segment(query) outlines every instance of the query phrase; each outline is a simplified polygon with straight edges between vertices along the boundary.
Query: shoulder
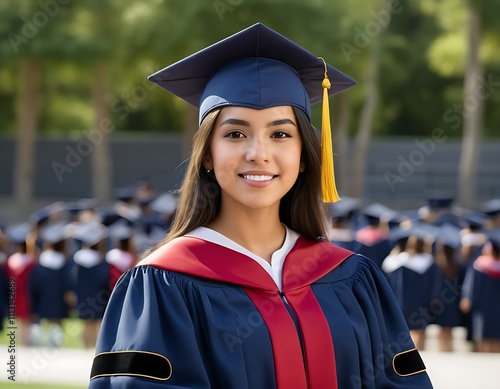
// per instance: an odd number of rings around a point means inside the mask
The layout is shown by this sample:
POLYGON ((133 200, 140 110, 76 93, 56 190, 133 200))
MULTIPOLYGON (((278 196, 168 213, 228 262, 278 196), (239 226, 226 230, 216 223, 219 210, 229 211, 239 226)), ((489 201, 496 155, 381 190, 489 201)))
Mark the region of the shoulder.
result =
POLYGON ((328 282, 349 281, 353 282, 370 278, 377 277, 375 278, 383 277, 383 274, 375 263, 368 258, 360 254, 352 253, 346 259, 319 281, 322 282, 328 282))

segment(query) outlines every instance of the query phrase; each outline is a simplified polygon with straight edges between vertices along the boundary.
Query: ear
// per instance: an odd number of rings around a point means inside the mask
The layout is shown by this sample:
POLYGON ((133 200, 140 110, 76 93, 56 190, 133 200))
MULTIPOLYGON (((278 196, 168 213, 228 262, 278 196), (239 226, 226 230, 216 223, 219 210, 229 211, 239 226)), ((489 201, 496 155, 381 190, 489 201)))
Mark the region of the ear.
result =
POLYGON ((303 173, 305 170, 305 162, 301 161, 303 162, 300 163, 299 172, 303 173))
POLYGON ((212 160, 210 156, 207 156, 203 161, 203 165, 206 171, 207 170, 212 170, 213 166, 212 160))

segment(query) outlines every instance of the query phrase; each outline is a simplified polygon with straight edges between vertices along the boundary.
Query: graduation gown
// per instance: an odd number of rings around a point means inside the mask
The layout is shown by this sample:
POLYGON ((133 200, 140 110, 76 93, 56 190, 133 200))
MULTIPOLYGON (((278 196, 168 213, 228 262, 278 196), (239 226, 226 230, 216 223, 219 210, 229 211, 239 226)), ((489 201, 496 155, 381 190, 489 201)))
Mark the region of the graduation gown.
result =
POLYGON ((38 315, 39 319, 52 319, 57 320, 67 318, 69 314, 69 307, 65 300, 65 293, 70 291, 68 266, 64 254, 48 250, 41 253, 39 262, 34 268, 30 276, 30 295, 32 312, 38 315))
POLYGON ((469 267, 465 279, 463 287, 463 295, 471 301, 472 337, 474 340, 489 339, 495 339, 500 340, 500 260, 495 260, 490 256, 484 255, 477 258, 473 266, 469 267))
POLYGON ((316 242, 300 237, 287 255, 283 267, 281 292, 271 277, 257 262, 243 254, 217 244, 193 237, 181 237, 173 240, 151 254, 136 267, 127 271, 118 281, 107 307, 98 341, 89 388, 225 388, 246 389, 405 388, 424 389, 432 387, 423 363, 412 342, 402 314, 384 277, 375 264, 366 258, 326 242, 316 242))
POLYGON ((411 256, 406 252, 402 252, 396 255, 387 257, 382 265, 382 269, 386 274, 389 284, 393 291, 400 306, 409 328, 413 330, 423 330, 436 319, 436 315, 441 311, 440 296, 441 277, 439 268, 434 262, 434 258, 429 254, 418 254, 411 256))

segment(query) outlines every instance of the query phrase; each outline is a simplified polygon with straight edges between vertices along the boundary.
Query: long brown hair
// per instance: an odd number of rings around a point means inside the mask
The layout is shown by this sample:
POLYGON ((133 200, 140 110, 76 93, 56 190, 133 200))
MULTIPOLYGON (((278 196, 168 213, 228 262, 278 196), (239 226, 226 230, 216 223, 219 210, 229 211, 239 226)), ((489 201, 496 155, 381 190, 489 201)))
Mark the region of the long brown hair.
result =
MULTIPOLYGON (((210 152, 210 145, 212 129, 221 109, 216 109, 207 115, 193 138, 193 148, 184 179, 179 192, 179 199, 175 217, 166 237, 152 251, 162 246, 176 237, 182 236, 198 227, 208 224, 216 217, 220 209, 221 199, 221 189, 213 174, 206 171, 203 164, 210 152)), ((325 207, 321 200, 321 193, 320 174, 321 168, 320 145, 316 130, 310 122, 306 114, 300 109, 293 108, 297 121, 303 144, 302 149, 301 159, 305 169, 300 173, 296 182, 287 194, 281 199, 279 212, 281 222, 293 230, 311 239, 320 240, 325 237, 325 207)))

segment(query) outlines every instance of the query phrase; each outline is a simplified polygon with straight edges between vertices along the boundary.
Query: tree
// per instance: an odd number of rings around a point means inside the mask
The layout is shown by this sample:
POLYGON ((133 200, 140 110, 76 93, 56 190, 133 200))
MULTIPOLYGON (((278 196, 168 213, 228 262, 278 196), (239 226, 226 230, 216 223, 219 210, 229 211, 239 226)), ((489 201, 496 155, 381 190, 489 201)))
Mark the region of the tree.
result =
POLYGON ((481 18, 480 13, 474 5, 470 4, 468 8, 468 29, 466 70, 464 78, 464 115, 462 150, 459 168, 459 191, 462 206, 472 208, 475 204, 475 187, 479 156, 480 145, 482 136, 483 120, 483 112, 484 100, 478 96, 477 90, 481 86, 480 81, 482 78, 482 68, 479 55, 481 46, 481 18))

